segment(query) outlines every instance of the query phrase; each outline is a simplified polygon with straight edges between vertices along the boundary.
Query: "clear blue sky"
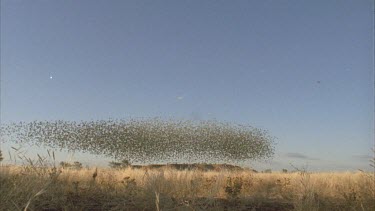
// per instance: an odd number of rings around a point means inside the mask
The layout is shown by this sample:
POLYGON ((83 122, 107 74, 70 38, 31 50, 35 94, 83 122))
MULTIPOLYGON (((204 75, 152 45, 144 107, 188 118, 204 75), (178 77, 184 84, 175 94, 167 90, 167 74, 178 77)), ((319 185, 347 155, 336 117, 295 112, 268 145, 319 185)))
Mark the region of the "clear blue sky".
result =
POLYGON ((273 164, 277 166, 286 165, 290 162, 307 163, 313 168, 340 169, 354 169, 367 166, 374 137, 374 65, 373 61, 374 53, 374 4, 373 0, 270 1, 264 0, 240 1, 114 1, 72 0, 56 1, 1 0, 1 122, 63 119, 68 120, 82 120, 137 117, 165 117, 220 120, 247 124, 269 130, 277 139, 277 155, 273 164))

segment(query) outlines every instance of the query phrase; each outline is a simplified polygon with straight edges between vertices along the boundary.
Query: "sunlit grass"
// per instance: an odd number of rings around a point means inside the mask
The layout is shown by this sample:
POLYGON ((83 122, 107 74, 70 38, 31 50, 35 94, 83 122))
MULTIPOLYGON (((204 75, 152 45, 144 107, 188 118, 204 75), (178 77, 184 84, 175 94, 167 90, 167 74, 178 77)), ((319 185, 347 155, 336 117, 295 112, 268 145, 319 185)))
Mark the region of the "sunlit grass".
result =
POLYGON ((44 209, 57 210, 187 210, 222 210, 226 207, 235 210, 255 208, 262 210, 274 207, 277 210, 373 210, 375 206, 375 197, 374 174, 365 172, 323 173, 296 172, 292 173, 256 173, 247 170, 239 171, 225 171, 179 170, 168 168, 146 170, 129 168, 121 169, 95 168, 69 169, 24 165, 26 166, 1 166, 0 177, 0 192, 1 210, 23 210, 26 206, 30 210, 40 210, 44 209))

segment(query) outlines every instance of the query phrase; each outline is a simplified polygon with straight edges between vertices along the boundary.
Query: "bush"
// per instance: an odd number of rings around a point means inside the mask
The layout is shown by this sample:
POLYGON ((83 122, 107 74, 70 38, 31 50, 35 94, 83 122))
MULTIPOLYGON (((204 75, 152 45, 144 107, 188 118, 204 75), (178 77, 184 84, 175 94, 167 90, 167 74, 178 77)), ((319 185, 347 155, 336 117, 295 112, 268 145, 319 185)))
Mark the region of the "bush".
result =
POLYGON ((271 169, 267 169, 262 172, 264 173, 272 173, 272 170, 271 169))
POLYGON ((82 163, 81 163, 77 161, 73 162, 75 163, 63 162, 64 161, 60 162, 60 166, 63 168, 68 168, 77 169, 81 169, 82 167, 82 163))
POLYGON ((0 162, 4 159, 2 155, 2 151, 0 149, 0 162))
POLYGON ((229 197, 231 199, 237 198, 240 193, 242 189, 243 183, 242 177, 238 177, 232 178, 233 177, 228 177, 227 180, 227 184, 225 188, 225 191, 226 193, 229 197))
POLYGON ((125 159, 120 162, 114 162, 116 161, 109 162, 109 166, 112 168, 117 169, 121 169, 129 167, 131 165, 129 161, 125 159))

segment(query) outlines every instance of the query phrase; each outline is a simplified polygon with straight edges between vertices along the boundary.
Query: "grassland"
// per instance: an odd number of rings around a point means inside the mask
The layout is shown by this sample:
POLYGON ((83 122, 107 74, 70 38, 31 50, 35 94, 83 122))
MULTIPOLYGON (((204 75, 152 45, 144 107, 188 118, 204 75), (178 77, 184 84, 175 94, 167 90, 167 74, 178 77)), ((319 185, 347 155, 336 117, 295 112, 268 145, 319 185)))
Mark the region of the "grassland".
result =
POLYGON ((58 167, 42 167, 32 164, 23 166, 0 166, 0 210, 309 210, 375 210, 375 173, 358 172, 336 173, 311 173, 303 171, 291 173, 258 173, 248 170, 213 170, 191 169, 179 170, 166 167, 162 168, 136 168, 114 169, 98 168, 66 169, 58 167))

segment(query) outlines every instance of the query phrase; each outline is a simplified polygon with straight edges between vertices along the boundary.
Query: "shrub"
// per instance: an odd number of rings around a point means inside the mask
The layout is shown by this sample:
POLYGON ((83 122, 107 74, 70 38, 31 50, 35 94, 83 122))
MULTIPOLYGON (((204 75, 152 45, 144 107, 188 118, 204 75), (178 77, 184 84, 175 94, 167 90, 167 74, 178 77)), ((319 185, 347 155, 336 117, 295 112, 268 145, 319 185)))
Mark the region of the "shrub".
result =
POLYGON ((226 194, 230 197, 228 198, 234 199, 232 198, 237 198, 241 191, 242 190, 243 182, 241 177, 237 177, 233 178, 229 177, 227 179, 227 183, 225 189, 226 194))
POLYGON ((63 168, 67 168, 80 169, 82 168, 82 163, 81 163, 77 161, 73 162, 74 163, 65 162, 61 161, 63 162, 60 162, 60 166, 63 168))
POLYGON ((272 170, 271 169, 267 169, 262 172, 264 173, 272 173, 272 170))
POLYGON ((2 151, 0 149, 0 162, 4 159, 2 155, 2 151))
POLYGON ((114 162, 116 161, 109 162, 109 166, 112 168, 117 169, 121 169, 129 167, 131 165, 129 161, 125 159, 120 162, 114 162))

